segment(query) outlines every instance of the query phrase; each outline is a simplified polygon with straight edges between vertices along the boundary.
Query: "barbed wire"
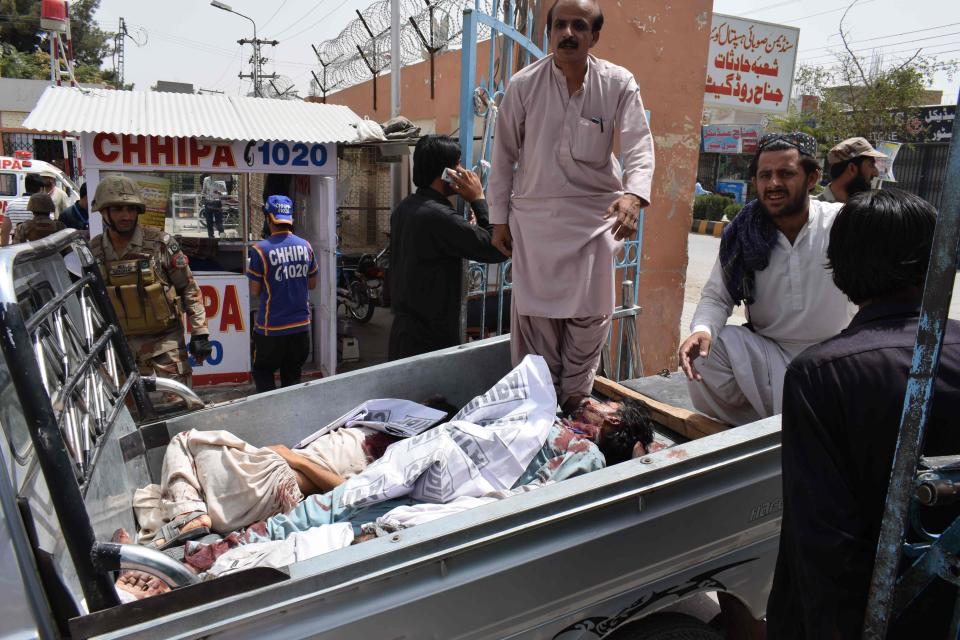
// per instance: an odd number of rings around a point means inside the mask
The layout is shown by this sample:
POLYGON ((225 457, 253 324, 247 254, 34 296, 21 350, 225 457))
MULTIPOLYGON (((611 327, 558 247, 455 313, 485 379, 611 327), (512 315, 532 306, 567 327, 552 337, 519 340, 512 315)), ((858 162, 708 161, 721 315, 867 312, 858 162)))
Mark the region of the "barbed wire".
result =
MULTIPOLYGON (((390 0, 379 0, 366 8, 335 37, 316 46, 322 66, 326 65, 325 82, 327 91, 335 91, 370 80, 372 75, 389 69, 391 53, 390 32, 390 0)), ((475 0, 437 0, 427 3, 423 0, 400 0, 401 27, 400 42, 401 67, 429 59, 430 50, 436 53, 459 47, 462 43, 463 10, 468 7, 475 8, 475 0)), ((480 0, 480 11, 490 14, 496 0, 480 0)), ((490 38, 489 28, 481 25, 477 40, 490 38)))

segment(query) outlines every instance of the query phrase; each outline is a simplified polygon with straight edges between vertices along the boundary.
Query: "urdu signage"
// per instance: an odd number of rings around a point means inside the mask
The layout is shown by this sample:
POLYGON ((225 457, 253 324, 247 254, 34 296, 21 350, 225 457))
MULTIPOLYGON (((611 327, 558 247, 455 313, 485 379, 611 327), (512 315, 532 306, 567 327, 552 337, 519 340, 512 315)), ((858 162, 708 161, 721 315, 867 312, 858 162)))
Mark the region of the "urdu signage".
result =
POLYGON ((713 14, 709 46, 704 107, 731 108, 741 110, 777 113, 785 113, 788 109, 800 30, 792 27, 748 20, 720 14, 713 14))

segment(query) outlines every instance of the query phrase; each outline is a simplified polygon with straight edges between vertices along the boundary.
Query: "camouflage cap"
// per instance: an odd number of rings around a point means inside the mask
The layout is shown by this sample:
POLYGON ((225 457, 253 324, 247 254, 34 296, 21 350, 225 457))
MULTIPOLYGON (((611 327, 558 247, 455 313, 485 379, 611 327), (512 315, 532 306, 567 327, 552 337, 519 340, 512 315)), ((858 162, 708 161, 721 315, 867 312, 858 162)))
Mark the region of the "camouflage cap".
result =
POLYGON ((111 206, 131 205, 138 207, 140 214, 146 210, 139 188, 133 180, 126 176, 106 176, 97 186, 91 207, 92 211, 98 211, 111 206))
POLYGON ((866 139, 862 137, 854 137, 845 140, 833 147, 828 153, 827 157, 828 163, 832 165, 851 160, 858 157, 864 156, 878 158, 887 158, 888 156, 874 149, 866 139))
POLYGON ((56 208, 51 196, 45 193, 36 193, 31 195, 27 204, 27 210, 33 213, 43 213, 47 214, 55 212, 56 208))

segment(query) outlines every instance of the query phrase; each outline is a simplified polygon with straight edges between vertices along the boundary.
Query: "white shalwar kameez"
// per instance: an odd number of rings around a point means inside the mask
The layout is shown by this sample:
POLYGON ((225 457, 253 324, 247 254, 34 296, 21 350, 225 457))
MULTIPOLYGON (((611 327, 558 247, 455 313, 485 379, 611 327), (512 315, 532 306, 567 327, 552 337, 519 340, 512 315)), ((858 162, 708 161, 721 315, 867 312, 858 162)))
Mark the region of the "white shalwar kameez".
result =
POLYGON ((792 245, 780 231, 767 268, 755 274, 755 302, 747 307, 746 315, 751 327, 725 326, 735 304, 723 281, 721 265, 718 259, 704 288, 691 324, 691 332, 705 331, 711 335, 712 341, 708 358, 696 358, 693 364, 704 380, 688 382, 692 403, 697 410, 733 425, 746 424, 781 412, 784 374, 790 361, 808 347, 835 335, 847 326, 857 309, 835 285, 827 265, 827 250, 832 224, 842 205, 811 200, 808 220, 792 245))

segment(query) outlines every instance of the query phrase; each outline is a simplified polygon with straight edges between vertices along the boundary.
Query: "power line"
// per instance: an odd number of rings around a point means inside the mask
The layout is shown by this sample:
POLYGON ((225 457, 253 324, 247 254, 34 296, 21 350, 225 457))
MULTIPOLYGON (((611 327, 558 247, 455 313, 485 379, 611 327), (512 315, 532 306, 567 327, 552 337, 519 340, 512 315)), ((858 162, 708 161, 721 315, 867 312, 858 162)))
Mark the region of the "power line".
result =
POLYGON ((305 19, 319 8, 320 8, 325 0, 319 0, 316 4, 312 9, 302 16, 296 21, 276 34, 275 33, 275 37, 281 35, 287 31, 301 25, 305 19))
POLYGON ((266 22, 261 29, 265 29, 274 18, 283 8, 287 4, 288 0, 283 0, 283 1, 266 22))
MULTIPOLYGON (((960 35, 960 32, 952 32, 938 36, 930 37, 885 44, 877 46, 860 48, 858 49, 851 49, 852 52, 860 52, 874 50, 878 48, 897 46, 919 42, 925 42, 929 40, 936 39, 944 37, 960 35)), ((804 58, 804 60, 813 60, 828 57, 832 57, 835 53, 828 53, 804 58)), ((941 45, 930 45, 933 46, 943 46, 941 45)), ((839 47, 843 45, 835 45, 839 47)), ((953 44, 951 43, 943 43, 946 44, 953 44)))
MULTIPOLYGON (((851 44, 858 44, 865 42, 896 37, 904 35, 908 35, 960 25, 960 22, 938 26, 886 35, 869 38, 861 39, 851 42, 851 44)), ((831 48, 838 45, 826 45, 826 46, 807 49, 802 50, 803 53, 831 48)), ((838 31, 830 36, 840 35, 838 31)), ((931 36, 931 38, 940 37, 938 36, 931 36)))
MULTIPOLYGON (((945 54, 957 52, 959 49, 954 49, 942 51, 929 51, 921 47, 920 51, 925 55, 937 57, 945 54)), ((914 48, 910 48, 894 51, 882 51, 881 54, 885 56, 903 53, 913 53, 918 50, 914 48)), ((956 41, 952 42, 944 43, 935 46, 939 47, 946 46, 952 46, 960 44, 960 41, 956 41)), ((841 66, 841 62, 834 64, 822 67, 827 69, 834 68, 841 66)), ((798 62, 803 62, 803 60, 798 60, 798 62)))
POLYGON ((329 12, 323 16, 316 22, 301 30, 292 35, 287 36, 288 40, 296 37, 308 31, 321 23, 338 10, 348 4, 348 1, 344 0, 346 1, 342 2, 329 12))
MULTIPOLYGON (((793 19, 782 21, 786 24, 796 22, 823 15, 845 11, 848 7, 840 7, 840 8, 824 11, 793 19)), ((860 6, 877 1, 875 0, 865 0, 859 3, 860 6)))

